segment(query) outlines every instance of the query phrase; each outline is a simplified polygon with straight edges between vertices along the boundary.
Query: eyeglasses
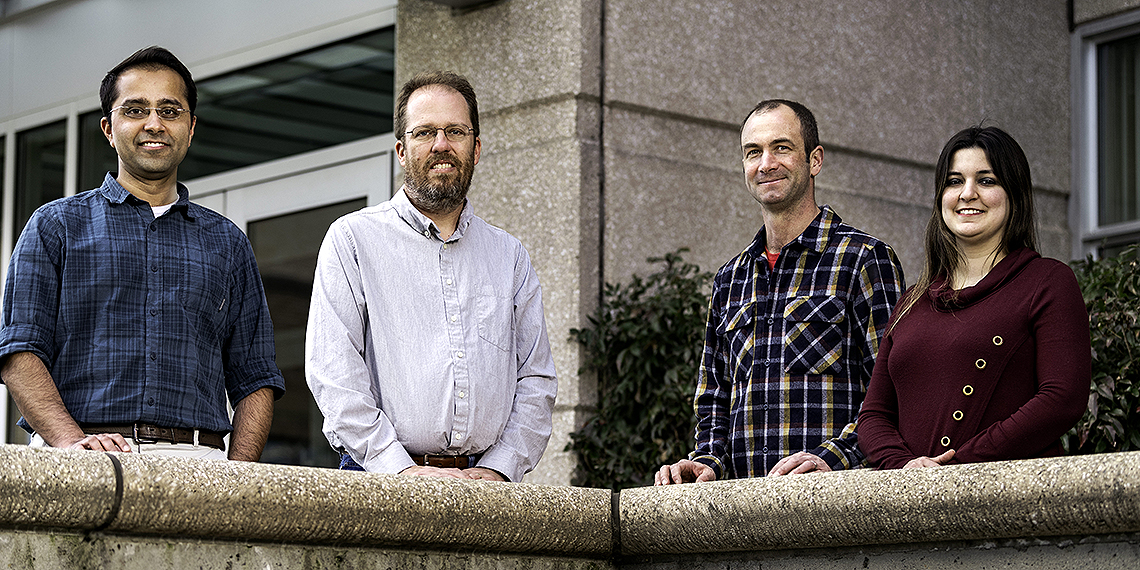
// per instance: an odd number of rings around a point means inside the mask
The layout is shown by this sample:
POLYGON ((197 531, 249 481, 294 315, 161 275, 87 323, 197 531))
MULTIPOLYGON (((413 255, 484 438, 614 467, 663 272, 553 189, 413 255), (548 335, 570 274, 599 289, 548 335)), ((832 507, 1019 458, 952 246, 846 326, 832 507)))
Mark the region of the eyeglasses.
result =
POLYGON ((121 115, 126 118, 132 120, 142 120, 149 117, 151 111, 155 111, 160 119, 166 121, 174 121, 179 119, 185 113, 190 112, 185 109, 173 107, 165 107, 151 108, 127 105, 123 105, 112 109, 111 112, 121 109, 121 115))
POLYGON ((463 142, 470 134, 474 133, 474 129, 460 125, 450 125, 442 128, 438 127, 421 126, 405 132, 405 134, 410 136, 411 141, 417 143, 426 143, 435 140, 438 131, 442 131, 449 142, 456 143, 463 142))

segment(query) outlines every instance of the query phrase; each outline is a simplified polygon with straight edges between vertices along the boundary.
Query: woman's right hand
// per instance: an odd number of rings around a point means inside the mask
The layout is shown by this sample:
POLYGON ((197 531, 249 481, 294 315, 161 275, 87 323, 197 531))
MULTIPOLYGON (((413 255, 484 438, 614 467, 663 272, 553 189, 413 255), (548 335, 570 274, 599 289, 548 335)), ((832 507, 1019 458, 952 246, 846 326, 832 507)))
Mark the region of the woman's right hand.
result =
POLYGON ((934 467, 943 465, 951 459, 952 459, 955 453, 955 450, 951 449, 936 457, 932 458, 924 456, 915 458, 906 463, 903 467, 903 469, 913 468, 934 467))

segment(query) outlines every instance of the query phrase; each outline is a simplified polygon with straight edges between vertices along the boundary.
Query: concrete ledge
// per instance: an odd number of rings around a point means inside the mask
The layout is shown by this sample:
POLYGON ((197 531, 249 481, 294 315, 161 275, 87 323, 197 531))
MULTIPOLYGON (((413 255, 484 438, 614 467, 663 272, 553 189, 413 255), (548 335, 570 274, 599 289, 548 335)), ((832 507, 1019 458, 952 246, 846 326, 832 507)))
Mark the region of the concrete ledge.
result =
POLYGON ((116 474, 110 454, 0 446, 0 463, 10 467, 0 471, 0 493, 9 498, 0 508, 0 526, 63 528, 89 530, 102 526, 109 533, 258 541, 349 544, 419 548, 440 547, 473 551, 555 553, 606 557, 612 550, 611 493, 606 490, 473 481, 444 480, 249 463, 186 460, 149 455, 113 454, 121 464, 121 501, 116 501, 116 474))
POLYGON ((862 470, 791 477, 718 482, 662 488, 647 488, 622 491, 620 503, 621 553, 628 554, 694 553, 740 551, 759 551, 965 540, 1129 533, 1140 530, 1140 452, 951 466, 934 469, 887 471, 862 470))
POLYGON ((858 471, 626 490, 617 495, 618 520, 613 520, 614 495, 608 490, 394 476, 285 466, 0 446, 0 563, 0 567, 71 568, 227 567, 244 568, 322 566, 364 568, 410 567, 494 569, 650 569, 750 567, 829 568, 840 562, 849 566, 952 568, 966 560, 996 566, 1014 562, 1028 569, 1050 559, 1057 568, 1089 556, 1101 561, 1092 566, 1140 565, 1140 452, 969 465, 906 471, 858 471), (123 553, 144 553, 155 565, 127 562, 123 553), (614 528, 619 528, 620 549, 615 549, 614 528))

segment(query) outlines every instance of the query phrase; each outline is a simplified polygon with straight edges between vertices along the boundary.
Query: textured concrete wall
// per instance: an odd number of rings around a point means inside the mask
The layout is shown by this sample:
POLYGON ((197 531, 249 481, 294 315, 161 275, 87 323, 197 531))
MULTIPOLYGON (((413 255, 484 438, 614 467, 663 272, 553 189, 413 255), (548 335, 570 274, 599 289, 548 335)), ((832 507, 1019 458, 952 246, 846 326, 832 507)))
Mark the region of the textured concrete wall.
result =
POLYGON ((34 570, 189 568, 457 568, 515 570, 769 568, 1138 567, 1140 559, 1140 452, 899 471, 858 471, 626 490, 616 497, 606 490, 505 483, 434 479, 296 467, 0 446, 0 567, 34 570))
POLYGON ((1128 10, 1140 8, 1140 0, 1073 0, 1073 18, 1075 26, 1098 19, 1115 15, 1128 10))

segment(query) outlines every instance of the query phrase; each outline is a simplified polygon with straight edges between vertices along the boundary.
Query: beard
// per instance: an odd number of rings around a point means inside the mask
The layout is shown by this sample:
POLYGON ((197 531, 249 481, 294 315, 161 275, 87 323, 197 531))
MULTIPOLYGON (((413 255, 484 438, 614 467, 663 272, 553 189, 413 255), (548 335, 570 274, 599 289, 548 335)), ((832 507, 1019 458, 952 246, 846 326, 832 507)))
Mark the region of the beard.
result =
POLYGON ((411 203, 424 212, 435 214, 449 213, 463 206, 473 175, 474 149, 466 160, 452 153, 434 153, 421 160, 417 160, 409 155, 404 177, 405 191, 411 203), (430 167, 441 162, 451 162, 455 167, 456 172, 445 174, 433 174, 430 167))

